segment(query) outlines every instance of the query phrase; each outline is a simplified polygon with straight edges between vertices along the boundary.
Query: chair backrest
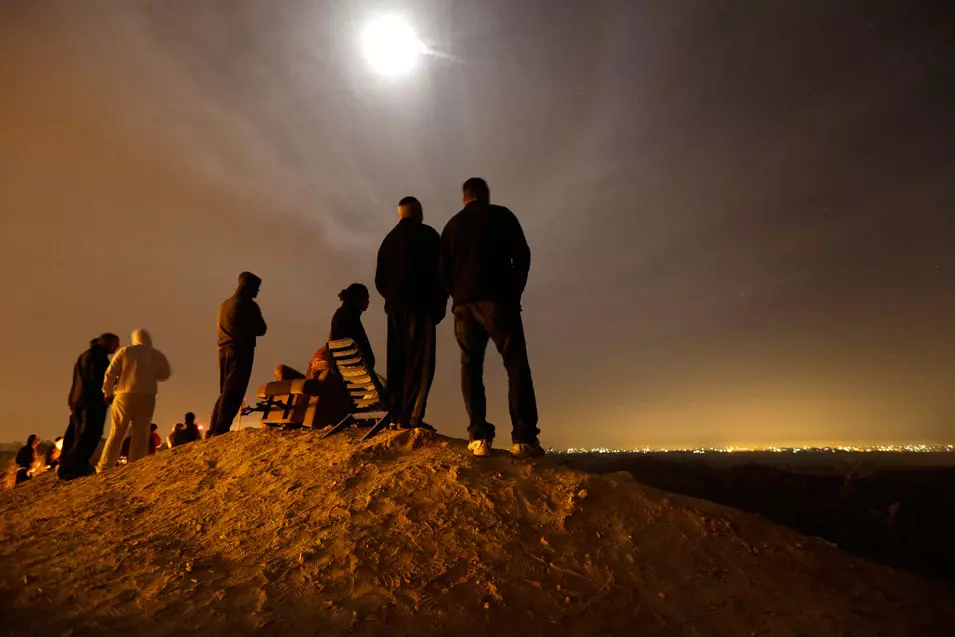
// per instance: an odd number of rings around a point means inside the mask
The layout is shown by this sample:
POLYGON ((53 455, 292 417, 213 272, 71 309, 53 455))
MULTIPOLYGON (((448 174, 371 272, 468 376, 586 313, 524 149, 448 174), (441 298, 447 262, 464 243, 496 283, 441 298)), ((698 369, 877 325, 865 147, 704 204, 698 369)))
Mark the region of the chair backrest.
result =
POLYGON ((385 391, 378 376, 366 363, 358 347, 352 339, 328 341, 327 345, 333 369, 343 382, 351 404, 351 413, 376 412, 387 408, 385 404, 385 391))

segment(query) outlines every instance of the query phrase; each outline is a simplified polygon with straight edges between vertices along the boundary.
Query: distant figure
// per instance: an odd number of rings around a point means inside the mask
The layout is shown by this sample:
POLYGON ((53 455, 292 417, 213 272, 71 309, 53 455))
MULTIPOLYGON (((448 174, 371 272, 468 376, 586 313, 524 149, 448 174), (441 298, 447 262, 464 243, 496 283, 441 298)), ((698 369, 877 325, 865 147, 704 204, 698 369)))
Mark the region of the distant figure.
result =
POLYGON ((109 358, 119 347, 120 340, 115 334, 107 333, 90 342, 90 348, 79 357, 74 367, 73 382, 68 400, 71 412, 70 423, 64 436, 63 450, 57 475, 62 479, 69 480, 91 474, 93 470, 90 461, 102 437, 109 400, 105 397, 102 389, 106 371, 110 363, 109 358))
POLYGON ((158 425, 151 423, 150 427, 150 431, 148 451, 148 455, 153 455, 162 447, 162 440, 158 433, 158 425))
POLYGON ((389 381, 390 415, 391 423, 401 428, 431 427, 424 422, 427 400, 434 377, 436 356, 436 326, 445 317, 448 296, 441 281, 439 270, 441 239, 437 231, 423 223, 423 208, 415 197, 405 197, 398 204, 399 223, 382 241, 377 257, 376 288, 384 299, 388 321, 387 344, 387 373, 389 381))
POLYGON ((266 335, 267 327, 258 304, 254 300, 258 295, 262 279, 249 272, 243 272, 239 276, 237 289, 234 294, 222 303, 218 311, 218 353, 220 376, 220 395, 215 404, 210 422, 209 436, 219 435, 230 431, 233 421, 241 408, 251 375, 257 337, 266 335))
POLYGON ((31 434, 28 438, 26 443, 18 452, 15 459, 17 470, 15 478, 15 484, 20 484, 32 478, 35 472, 38 462, 36 449, 40 442, 40 437, 36 434, 31 434))
POLYGON ((45 457, 45 465, 47 470, 50 471, 57 469, 59 465, 62 452, 63 438, 62 436, 56 438, 53 443, 47 451, 45 457))
POLYGON ((123 441, 129 432, 130 443, 127 462, 134 462, 146 456, 149 451, 150 425, 155 408, 158 384, 167 380, 171 374, 170 366, 165 354, 153 347, 151 336, 146 330, 138 329, 131 334, 132 345, 120 349, 113 358, 105 375, 103 390, 107 398, 116 397, 112 403, 111 422, 112 427, 97 468, 98 473, 115 465, 121 454, 123 441))
POLYGON ((491 204, 488 184, 481 178, 470 178, 463 185, 463 209, 448 222, 442 234, 441 274, 446 288, 452 295, 456 337, 462 352, 462 388, 469 419, 470 449, 475 456, 488 456, 495 433, 494 426, 486 421, 486 396, 483 381, 483 368, 488 339, 493 340, 502 357, 508 377, 510 415, 512 423, 512 455, 520 458, 542 455, 544 451, 538 441, 538 413, 521 316, 521 297, 527 281, 530 265, 530 251, 520 224, 514 214, 504 207, 491 204))
POLYGON ((201 433, 198 426, 195 421, 196 416, 191 411, 185 414, 185 423, 179 423, 174 427, 173 431, 167 439, 167 445, 171 448, 201 439, 201 433))
POLYGON ((166 439, 167 446, 171 449, 177 445, 176 439, 178 435, 185 431, 185 424, 180 422, 175 424, 166 439))

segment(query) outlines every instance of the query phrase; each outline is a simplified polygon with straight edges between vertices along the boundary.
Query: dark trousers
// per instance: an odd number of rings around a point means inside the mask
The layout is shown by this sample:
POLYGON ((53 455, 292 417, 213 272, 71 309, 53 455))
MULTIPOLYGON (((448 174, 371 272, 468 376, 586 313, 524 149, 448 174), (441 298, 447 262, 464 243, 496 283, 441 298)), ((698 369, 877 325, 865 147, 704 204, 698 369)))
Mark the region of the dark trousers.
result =
POLYGON ((495 433, 494 426, 486 422, 486 394, 483 379, 484 361, 488 340, 492 340, 502 357, 508 377, 509 408, 512 425, 512 443, 534 443, 539 433, 537 405, 527 353, 526 344, 519 305, 490 302, 476 302, 458 305, 454 309, 456 337, 462 353, 462 391, 470 422, 468 429, 470 440, 491 440, 495 433))
POLYGON ((220 395, 215 404, 210 422, 210 433, 214 435, 226 433, 230 430, 233 422, 241 408, 250 379, 254 360, 254 348, 224 347, 218 350, 218 355, 220 375, 220 395))
POLYGON ((436 360, 436 332, 433 318, 425 314, 407 311, 393 311, 388 314, 387 352, 387 372, 391 422, 403 426, 417 426, 424 421, 427 401, 434 377, 436 360))
POLYGON ((89 406, 75 405, 71 407, 71 419, 64 437, 61 459, 57 474, 62 478, 67 479, 89 475, 94 471, 91 464, 91 459, 99 444, 103 434, 107 408, 105 404, 89 406))

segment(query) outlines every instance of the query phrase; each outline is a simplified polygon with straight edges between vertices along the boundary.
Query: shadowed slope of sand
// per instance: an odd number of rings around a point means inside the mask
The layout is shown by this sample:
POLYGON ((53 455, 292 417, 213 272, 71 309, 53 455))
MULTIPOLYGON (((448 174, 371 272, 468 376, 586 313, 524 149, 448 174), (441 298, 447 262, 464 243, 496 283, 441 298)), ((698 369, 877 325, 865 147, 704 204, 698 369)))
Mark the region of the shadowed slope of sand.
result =
POLYGON ((824 543, 729 508, 641 486, 626 474, 592 475, 564 468, 548 459, 520 463, 502 453, 481 461, 467 455, 465 443, 426 432, 388 432, 364 443, 352 432, 321 441, 318 433, 250 430, 188 445, 100 475, 65 484, 46 474, 19 488, 0 494, 0 610, 4 631, 12 635, 97 635, 127 632, 141 636, 193 634, 358 635, 762 635, 944 635, 955 620, 952 589, 853 558, 824 543))

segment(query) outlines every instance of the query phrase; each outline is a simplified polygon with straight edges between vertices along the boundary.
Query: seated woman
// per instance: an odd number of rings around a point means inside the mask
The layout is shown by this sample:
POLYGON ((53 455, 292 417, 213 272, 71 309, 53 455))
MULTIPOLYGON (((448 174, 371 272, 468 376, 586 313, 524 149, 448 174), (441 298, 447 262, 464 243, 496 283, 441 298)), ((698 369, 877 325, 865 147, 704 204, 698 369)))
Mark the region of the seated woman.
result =
MULTIPOLYGON (((353 283, 339 293, 341 305, 333 316, 328 340, 350 339, 354 340, 370 370, 374 369, 375 359, 373 351, 361 321, 361 314, 368 308, 370 300, 368 288, 361 283, 353 283)), ((336 424, 348 414, 348 397, 339 378, 332 376, 330 366, 330 354, 324 344, 313 356, 304 377, 319 384, 319 404, 312 427, 322 427, 336 424)), ((275 369, 275 380, 290 380, 299 379, 304 376, 296 370, 284 365, 277 365, 275 369)))
MULTIPOLYGON (((361 320, 361 314, 368 309, 370 300, 368 288, 364 285, 359 283, 353 283, 338 294, 342 304, 332 317, 331 328, 328 340, 352 339, 358 347, 370 371, 374 371, 375 363, 375 357, 361 320)), ((324 345, 314 354, 305 378, 317 378, 322 371, 328 369, 329 352, 324 345)))

